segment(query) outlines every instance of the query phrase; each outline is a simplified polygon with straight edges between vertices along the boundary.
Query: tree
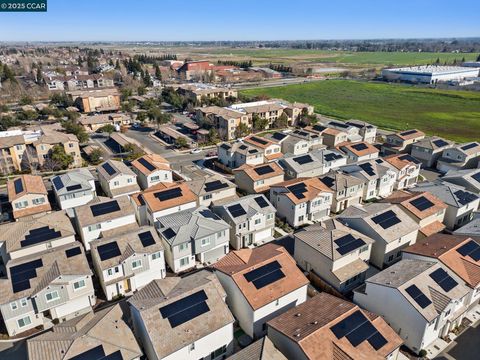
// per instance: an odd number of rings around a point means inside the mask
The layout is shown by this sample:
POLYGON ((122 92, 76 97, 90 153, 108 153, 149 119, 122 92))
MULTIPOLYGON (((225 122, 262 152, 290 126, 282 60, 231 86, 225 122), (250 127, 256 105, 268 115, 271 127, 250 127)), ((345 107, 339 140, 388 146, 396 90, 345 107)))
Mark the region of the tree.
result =
POLYGON ((84 128, 80 125, 76 123, 71 120, 67 120, 62 122, 62 126, 68 134, 69 133, 76 135, 80 143, 83 143, 88 141, 89 137, 84 128))
POLYGON ((136 120, 142 123, 147 119, 147 116, 145 112, 141 112, 137 114, 136 120))
POLYGON ((21 105, 30 105, 34 102, 33 101, 32 97, 31 97, 27 95, 23 95, 20 100, 19 103, 21 105))
POLYGON ((236 137, 239 138, 243 137, 249 134, 250 130, 248 126, 244 123, 240 123, 238 127, 236 128, 235 133, 236 137))
POLYGON ((53 106, 54 105, 62 107, 66 107, 65 108, 73 105, 73 102, 71 98, 64 92, 62 93, 57 93, 53 94, 50 98, 50 102, 53 106))
POLYGON ((252 117, 253 127, 256 130, 265 130, 268 125, 269 122, 268 121, 266 118, 262 118, 260 117, 256 114, 255 113, 252 117))
POLYGON ((91 153, 89 157, 90 161, 93 165, 96 165, 100 163, 103 159, 103 152, 100 150, 102 149, 94 149, 91 153))
POLYGON ((146 90, 145 86, 139 86, 137 89, 137 94, 140 96, 142 96, 146 94, 146 90))
POLYGON ((58 163, 61 169, 66 169, 73 163, 74 159, 72 155, 66 153, 63 145, 57 144, 51 149, 51 153, 50 157, 54 163, 58 163))
POLYGON ((162 80, 162 76, 160 68, 157 63, 156 65, 155 63, 155 77, 160 81, 162 80))
POLYGON ((219 135, 216 129, 212 128, 209 130, 208 137, 208 142, 212 144, 217 144, 215 143, 219 142, 219 135))
POLYGON ((115 68, 116 70, 120 70, 121 69, 119 60, 117 59, 115 63, 115 68))
POLYGON ((52 159, 53 158, 46 158, 44 162, 42 167, 45 171, 49 171, 51 172, 56 171, 62 169, 62 164, 57 161, 52 159))
POLYGON ((23 154, 21 162, 21 168, 29 171, 33 175, 37 174, 38 171, 40 166, 39 165, 37 156, 35 151, 31 146, 27 146, 26 149, 23 154))
POLYGON ((115 130, 115 126, 111 124, 107 124, 98 129, 97 132, 104 132, 109 134, 109 135, 113 133, 115 130))
POLYGON ((129 143, 130 144, 125 145, 124 150, 125 152, 129 152, 129 154, 126 159, 131 161, 132 160, 136 159, 144 155, 144 153, 137 145, 129 143))
POLYGON ((288 116, 284 113, 283 113, 275 120, 274 125, 277 128, 286 128, 288 125, 288 116))
POLYGON ((180 137, 178 137, 175 141, 175 145, 179 148, 183 148, 188 147, 188 142, 186 138, 182 136, 180 137))

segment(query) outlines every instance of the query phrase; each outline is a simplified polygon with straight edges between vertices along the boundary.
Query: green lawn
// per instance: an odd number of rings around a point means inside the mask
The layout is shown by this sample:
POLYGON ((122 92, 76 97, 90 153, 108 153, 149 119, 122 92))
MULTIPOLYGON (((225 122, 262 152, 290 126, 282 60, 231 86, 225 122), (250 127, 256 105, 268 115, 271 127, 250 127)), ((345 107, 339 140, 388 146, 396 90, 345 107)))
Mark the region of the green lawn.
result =
POLYGON ((371 123, 383 128, 395 130, 402 130, 410 128, 417 128, 431 135, 437 135, 460 142, 475 140, 480 140, 480 93, 463 91, 424 89, 412 86, 394 84, 341 80, 328 80, 288 86, 245 90, 241 92, 247 96, 265 95, 290 101, 305 102, 315 106, 315 112, 341 119, 360 119, 371 123))

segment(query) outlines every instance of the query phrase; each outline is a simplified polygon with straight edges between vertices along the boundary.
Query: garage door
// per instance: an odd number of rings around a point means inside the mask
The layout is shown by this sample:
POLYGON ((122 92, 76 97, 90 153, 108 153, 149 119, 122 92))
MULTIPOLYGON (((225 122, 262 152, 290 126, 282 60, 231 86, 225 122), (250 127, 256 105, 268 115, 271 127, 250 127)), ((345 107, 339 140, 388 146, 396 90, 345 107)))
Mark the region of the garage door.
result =
POLYGON ((272 228, 268 228, 268 229, 263 230, 255 233, 254 237, 254 241, 257 242, 263 241, 265 240, 269 240, 274 237, 272 237, 272 228))

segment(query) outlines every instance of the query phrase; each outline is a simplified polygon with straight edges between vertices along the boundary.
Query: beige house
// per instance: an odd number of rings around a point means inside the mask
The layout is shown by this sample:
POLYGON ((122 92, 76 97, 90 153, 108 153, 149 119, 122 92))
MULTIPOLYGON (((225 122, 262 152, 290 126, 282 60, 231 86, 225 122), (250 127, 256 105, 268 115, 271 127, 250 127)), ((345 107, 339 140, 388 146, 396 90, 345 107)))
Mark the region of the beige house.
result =
POLYGON ((73 157, 73 162, 71 167, 82 167, 82 161, 78 138, 74 135, 56 131, 46 130, 48 131, 43 131, 43 135, 42 135, 32 144, 35 148, 37 155, 39 165, 42 166, 44 165, 46 159, 50 158, 50 152, 55 145, 59 145, 63 146, 65 153, 73 157))
POLYGON ((160 182, 173 182, 171 164, 161 156, 156 154, 147 154, 133 161, 131 165, 133 172, 137 175, 138 183, 142 189, 146 189, 160 182))
POLYGON ((117 89, 113 88, 114 89, 105 89, 78 91, 72 91, 67 93, 72 99, 80 110, 85 113, 97 112, 110 111, 116 111, 120 109, 120 95, 117 89))
POLYGON ((113 114, 84 115, 79 118, 78 121, 84 128, 88 132, 94 132, 106 125, 120 126, 124 125, 128 125, 131 123, 131 119, 128 115, 120 113, 115 113, 113 114))
POLYGON ((13 217, 16 219, 27 216, 51 211, 51 207, 48 198, 48 194, 42 178, 41 176, 25 175, 21 175, 21 176, 7 182, 7 189, 9 202, 11 203, 13 211, 13 217))
POLYGON ((101 186, 106 195, 112 198, 118 197, 124 195, 129 195, 140 191, 140 187, 137 183, 137 175, 126 165, 123 162, 114 160, 108 160, 97 167, 98 178, 101 186))
POLYGON ((323 144, 330 148, 337 148, 340 144, 345 143, 348 139, 348 135, 346 132, 333 128, 331 128, 320 125, 316 124, 318 125, 310 126, 306 127, 305 130, 316 133, 322 136, 323 140, 323 144))
POLYGON ((246 164, 234 170, 235 182, 238 188, 249 194, 254 194, 268 192, 271 186, 280 183, 284 181, 284 170, 275 162, 270 162, 272 163, 252 166, 246 164))
POLYGON ((183 84, 177 87, 177 92, 180 94, 188 97, 198 103, 202 102, 203 98, 212 99, 216 98, 221 99, 225 99, 230 97, 237 98, 238 94, 237 90, 224 87, 217 87, 211 86, 201 83, 197 84, 183 84))
POLYGON ((25 138, 21 135, 12 136, 0 137, 0 172, 4 174, 8 174, 17 171, 21 171, 21 164, 24 153, 26 149, 25 138))
POLYGON ((236 110, 214 106, 209 106, 196 109, 196 119, 200 122, 210 122, 214 128, 217 129, 220 138, 227 141, 232 140, 237 138, 236 131, 237 127, 242 123, 251 129, 251 121, 248 115, 236 110))
POLYGON ((412 130, 408 130, 389 135, 386 136, 386 141, 383 145, 381 150, 383 154, 388 155, 392 154, 396 154, 410 152, 412 147, 412 144, 425 138, 425 134, 419 130, 413 129, 412 130))

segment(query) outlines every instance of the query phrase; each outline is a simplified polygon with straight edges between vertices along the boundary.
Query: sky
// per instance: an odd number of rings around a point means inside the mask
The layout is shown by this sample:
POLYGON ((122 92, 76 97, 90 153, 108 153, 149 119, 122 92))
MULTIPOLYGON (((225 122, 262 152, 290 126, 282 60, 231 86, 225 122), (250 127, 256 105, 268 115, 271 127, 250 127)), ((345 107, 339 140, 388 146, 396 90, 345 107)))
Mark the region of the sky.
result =
POLYGON ((48 11, 44 13, 10 13, 0 12, 0 41, 169 41, 254 40, 360 39, 397 38, 480 37, 480 0, 474 0, 302 0, 138 0, 48 0, 48 11))

